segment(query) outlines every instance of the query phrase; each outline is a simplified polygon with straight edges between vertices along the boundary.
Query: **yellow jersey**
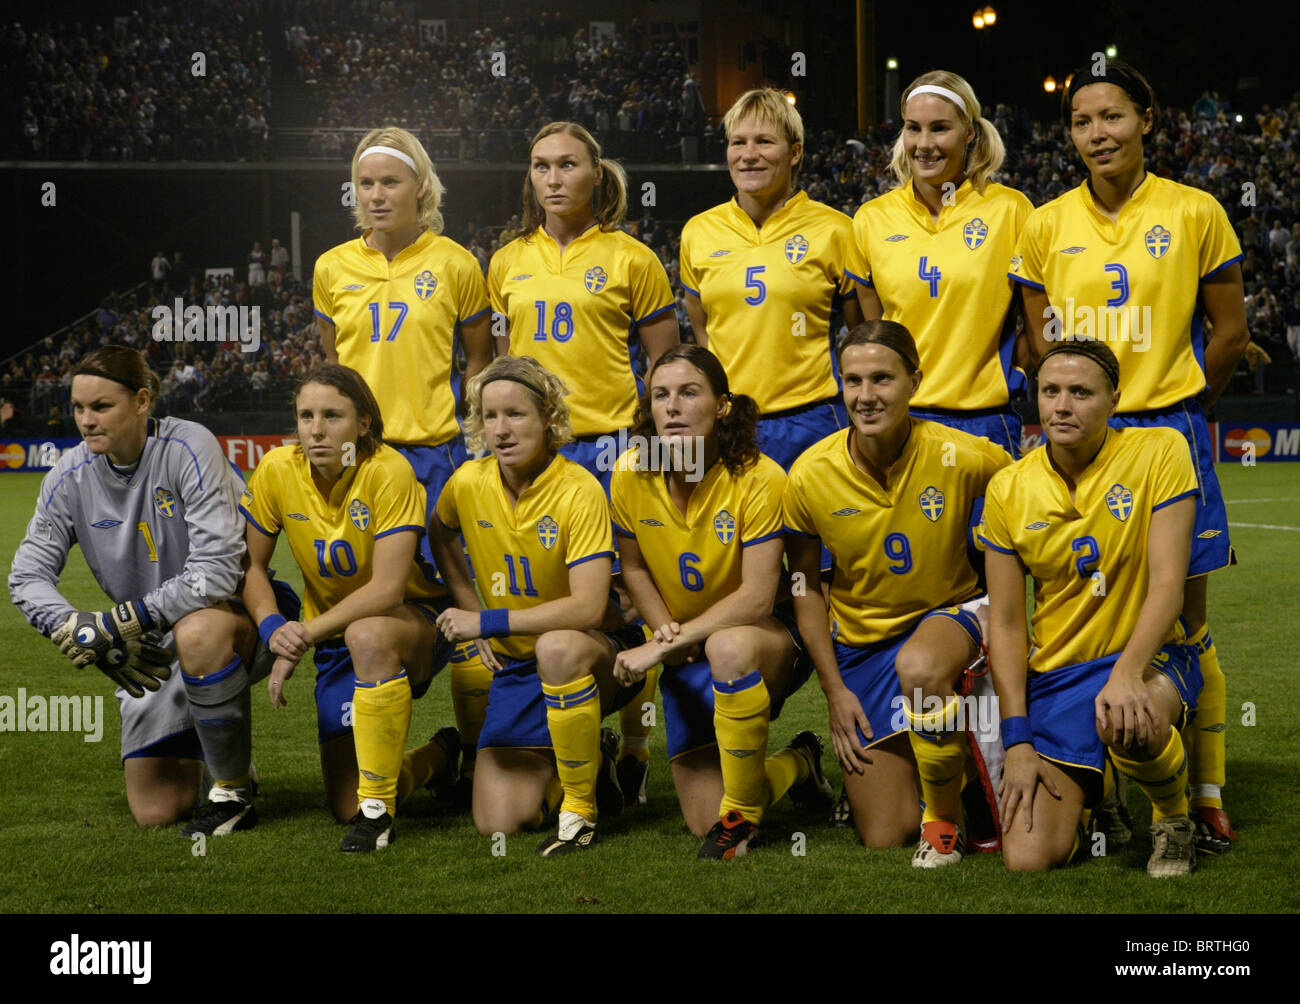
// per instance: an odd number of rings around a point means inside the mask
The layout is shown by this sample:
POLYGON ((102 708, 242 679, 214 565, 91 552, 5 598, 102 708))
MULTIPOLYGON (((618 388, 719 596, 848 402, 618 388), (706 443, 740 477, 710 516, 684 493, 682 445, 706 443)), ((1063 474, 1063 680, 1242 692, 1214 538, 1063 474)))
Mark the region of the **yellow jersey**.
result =
POLYGON ((636 453, 631 449, 621 457, 612 475, 611 498, 616 533, 634 538, 658 590, 674 620, 682 623, 695 617, 742 585, 743 549, 782 535, 781 500, 787 475, 776 462, 761 453, 757 463, 736 476, 720 461, 714 463, 691 493, 684 516, 669 496, 665 476, 657 471, 639 473, 631 469, 636 453))
POLYGON ((699 297, 706 319, 708 348, 720 359, 733 392, 751 396, 765 415, 814 403, 839 394, 832 367, 829 322, 834 296, 851 293, 855 287, 845 268, 852 239, 852 222, 846 215, 798 191, 759 228, 734 199, 689 219, 682 229, 679 260, 682 286, 699 297))
POLYGON ((1035 581, 1029 669, 1044 672, 1121 652, 1132 634, 1147 593, 1149 568, 1147 545, 1152 513, 1176 501, 1200 494, 1187 442, 1177 430, 1159 427, 1110 429, 1101 450, 1076 484, 1075 499, 1071 501, 1067 486, 1050 462, 1047 446, 1039 447, 998 475, 989 486, 978 536, 986 547, 1018 557, 1035 581))
POLYGON ((631 426, 639 396, 628 347, 630 330, 676 308, 664 267, 651 249, 623 231, 602 231, 595 223, 560 252, 557 242, 542 228, 510 242, 492 257, 487 278, 493 311, 508 322, 510 355, 533 357, 565 381, 571 393, 566 400, 576 437, 600 435, 631 426))
POLYGON ((402 250, 391 263, 360 237, 327 251, 317 260, 313 276, 314 311, 335 327, 335 346, 339 361, 360 373, 374 394, 383 415, 386 439, 394 443, 433 446, 449 441, 459 433, 451 381, 454 336, 459 323, 475 319, 487 309, 488 301, 482 272, 472 254, 450 239, 424 230, 412 245, 402 250))
POLYGON ((903 324, 916 340, 923 380, 911 402, 912 407, 975 410, 1005 406, 1010 400, 1008 384, 1015 334, 1015 317, 1010 310, 1012 287, 1002 268, 1015 249, 1020 232, 1032 208, 1030 200, 1018 191, 990 182, 980 194, 967 179, 955 191, 934 222, 927 207, 916 198, 910 182, 862 205, 853 218, 853 243, 847 268, 857 282, 874 287, 883 307, 883 319, 903 324))
MULTIPOLYGON (((304 580, 303 621, 313 619, 371 580, 375 541, 392 533, 411 531, 419 535, 425 533, 426 494, 404 456, 385 444, 358 465, 346 467, 326 500, 311 478, 310 461, 298 445, 286 445, 267 452, 249 478, 240 502, 240 510, 256 529, 273 538, 283 530, 304 580)), ((447 594, 413 560, 404 595, 407 600, 437 599, 447 594)))
POLYGON ((1013 279, 1046 293, 1053 316, 1046 319, 1048 340, 1097 338, 1106 341, 1120 362, 1120 414, 1161 409, 1197 395, 1205 389, 1204 340, 1198 287, 1205 278, 1243 258, 1241 248, 1222 207, 1211 194, 1148 173, 1113 222, 1099 211, 1087 182, 1030 213, 1009 269, 1013 279))
POLYGON ((850 430, 835 432, 810 448, 792 465, 783 498, 783 521, 787 532, 818 538, 831 553, 835 568, 829 599, 832 638, 851 645, 866 646, 904 633, 935 608, 963 603, 977 595, 977 577, 966 554, 972 510, 995 472, 1011 462, 1006 451, 986 440, 940 424, 914 419, 900 458, 891 466, 885 487, 858 467, 849 452, 850 430))
MULTIPOLYGON (((449 479, 437 501, 436 516, 447 528, 460 530, 481 593, 487 606, 518 611, 569 595, 569 567, 600 557, 614 558, 608 501, 600 484, 586 469, 558 455, 512 505, 506 497, 496 458, 489 456, 463 464, 449 479)), ((533 657, 536 638, 527 634, 492 639, 492 646, 515 660, 533 657)))

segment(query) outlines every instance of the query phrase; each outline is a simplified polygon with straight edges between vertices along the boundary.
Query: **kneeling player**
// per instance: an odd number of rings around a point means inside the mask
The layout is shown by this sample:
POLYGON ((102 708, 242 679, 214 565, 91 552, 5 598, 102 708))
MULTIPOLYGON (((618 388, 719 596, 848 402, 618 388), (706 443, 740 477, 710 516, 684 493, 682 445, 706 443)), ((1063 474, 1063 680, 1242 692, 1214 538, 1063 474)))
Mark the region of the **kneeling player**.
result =
POLYGON ((835 566, 827 607, 818 588, 795 590, 799 630, 813 658, 829 707, 831 735, 842 766, 856 830, 868 847, 897 847, 922 830, 913 866, 934 867, 958 863, 964 851, 961 798, 967 736, 954 683, 979 652, 981 633, 975 614, 958 606, 978 596, 977 575, 966 556, 971 514, 995 471, 1011 462, 1005 451, 986 440, 939 424, 909 417, 909 403, 921 380, 916 347, 908 330, 895 322, 871 320, 853 329, 840 346, 840 369, 851 428, 822 439, 793 464, 784 494, 784 515, 791 570, 808 583, 816 583, 821 545, 830 550, 835 566), (925 808, 922 816, 913 775, 918 771, 925 808), (938 705, 940 710, 923 713, 913 699, 919 692, 923 707, 938 705))
POLYGON ((1176 642, 1198 488, 1189 450, 1177 431, 1160 428, 1107 428, 1119 400, 1119 366, 1113 353, 1100 342, 1064 342, 1045 353, 1038 372, 1039 409, 1048 442, 997 476, 990 483, 980 536, 989 549, 986 562, 990 597, 990 660, 1003 715, 1002 738, 1007 750, 1002 789, 1003 860, 1012 871, 1042 870, 1068 861, 1077 842, 1083 813, 1101 802, 1106 748, 1118 769, 1136 781, 1153 801, 1153 848, 1147 872, 1156 877, 1186 874, 1195 867, 1194 825, 1188 817, 1186 758, 1179 731, 1194 710, 1202 679, 1194 649, 1176 642), (1034 578, 1032 655, 1025 625, 1024 574, 1034 578))
POLYGON ((635 431, 645 445, 628 450, 614 472, 611 494, 625 580, 636 607, 655 629, 654 638, 617 656, 614 673, 623 683, 639 683, 648 669, 663 661, 662 689, 673 778, 688 828, 705 839, 699 858, 728 859, 744 855, 755 842, 765 809, 789 789, 798 802, 828 807, 833 796, 820 771, 821 742, 813 732, 801 732, 787 748, 767 758, 769 722, 810 674, 788 604, 773 612, 783 553, 780 506, 785 476, 779 465, 759 452, 756 440, 757 405, 747 396, 730 394, 722 366, 710 351, 695 345, 681 345, 660 356, 650 372, 635 431))
POLYGON ((556 829, 537 849, 545 857, 589 848, 596 838, 598 776, 612 787, 617 808, 623 803, 612 777, 616 745, 602 739, 602 716, 627 704, 640 687, 620 687, 611 674, 616 653, 643 638, 641 628, 622 628, 622 618, 609 596, 613 551, 608 504, 603 489, 592 475, 557 452, 571 437, 564 383, 530 357, 499 357, 468 383, 466 434, 471 449, 488 448, 490 455, 459 467, 438 499, 431 531, 437 564, 458 606, 441 613, 437 624, 451 641, 491 640, 479 650, 495 668, 474 779, 473 817, 481 834, 513 833, 540 823, 563 795, 556 829), (494 605, 483 609, 456 533, 461 532, 483 597, 494 605))
POLYGON ((317 719, 321 762, 328 805, 337 819, 352 824, 340 846, 343 851, 370 851, 390 843, 397 803, 409 792, 453 770, 458 749, 448 729, 426 745, 403 755, 414 697, 422 696, 445 661, 447 646, 440 646, 435 618, 445 593, 415 558, 419 536, 424 532, 425 494, 406 459, 383 443, 383 421, 373 395, 357 372, 336 364, 323 364, 307 375, 294 393, 299 444, 268 451, 251 477, 240 507, 249 520, 246 535, 250 559, 243 597, 260 633, 277 657, 267 685, 273 707, 284 705, 283 687, 299 660, 315 646, 317 719), (306 593, 303 621, 289 621, 278 611, 267 569, 282 529, 303 575, 306 593))

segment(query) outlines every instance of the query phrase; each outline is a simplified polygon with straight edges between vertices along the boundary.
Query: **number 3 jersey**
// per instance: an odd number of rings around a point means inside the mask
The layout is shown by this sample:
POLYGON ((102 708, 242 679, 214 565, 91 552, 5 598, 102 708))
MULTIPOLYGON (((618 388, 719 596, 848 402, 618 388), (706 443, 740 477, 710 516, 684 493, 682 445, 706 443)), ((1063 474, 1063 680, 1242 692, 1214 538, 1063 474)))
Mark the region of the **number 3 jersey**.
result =
POLYGON ((391 261, 360 237, 329 250, 317 260, 313 276, 314 312, 334 325, 337 360, 361 374, 383 410, 385 438, 394 443, 433 446, 449 441, 459 433, 451 381, 453 337, 458 324, 479 317, 488 307, 486 288, 478 263, 471 254, 451 239, 426 231, 391 261))
POLYGON ((835 432, 806 451, 792 466, 783 497, 783 520, 787 531, 821 539, 834 558, 835 572, 829 592, 833 639, 860 647, 892 638, 914 627, 921 617, 935 609, 967 601, 976 595, 977 577, 965 553, 973 508, 996 472, 1011 463, 1006 451, 984 439, 933 422, 911 419, 911 432, 883 486, 857 466, 848 449, 852 430, 835 432))
MULTIPOLYGON (((425 532, 425 492, 405 458, 393 448, 384 444, 370 457, 353 466, 346 466, 326 500, 311 478, 310 462, 299 446, 289 444, 267 452, 250 477, 239 508, 254 528, 273 538, 283 530, 302 574, 306 593, 301 620, 307 621, 332 607, 372 578, 375 541, 401 531, 425 532)), ((404 595, 407 601, 445 596, 445 591, 413 560, 404 595)))
POLYGON ((1118 653, 1130 640, 1147 593, 1149 571, 1148 536, 1153 512, 1200 492, 1187 443, 1176 429, 1158 428, 1110 429, 1099 453, 1078 481, 1073 502, 1066 485, 1049 460, 1047 446, 1039 447, 995 477, 988 487, 979 538, 987 548, 1017 556, 1034 580, 1030 670, 1043 672, 1118 653))
POLYGON ((564 381, 572 393, 567 399, 574 436, 587 437, 627 428, 633 423, 638 393, 628 349, 629 330, 673 310, 675 301, 663 266, 650 248, 622 231, 602 231, 595 223, 560 252, 557 242, 542 227, 509 243, 494 255, 489 267, 488 283, 493 311, 507 319, 510 355, 531 356, 564 381))
MULTIPOLYGON (((444 526, 461 531, 479 590, 486 607, 521 610, 570 595, 569 568, 598 557, 614 558, 612 532, 607 500, 601 484, 582 467, 557 455, 512 505, 506 497, 496 458, 490 455, 461 465, 448 481, 436 505, 436 516, 444 526)), ((536 637, 526 635, 493 638, 492 646, 516 661, 533 657, 536 637)))
POLYGON ((98 584, 115 603, 141 599, 155 623, 165 629, 185 615, 233 598, 242 575, 243 527, 236 508, 242 483, 211 432, 196 423, 167 418, 148 421, 148 433, 138 465, 129 474, 115 469, 106 456, 93 454, 83 442, 63 455, 43 481, 34 516, 14 558, 9 581, 12 598, 25 617, 46 636, 75 609, 56 588, 72 545, 77 543, 98 584))

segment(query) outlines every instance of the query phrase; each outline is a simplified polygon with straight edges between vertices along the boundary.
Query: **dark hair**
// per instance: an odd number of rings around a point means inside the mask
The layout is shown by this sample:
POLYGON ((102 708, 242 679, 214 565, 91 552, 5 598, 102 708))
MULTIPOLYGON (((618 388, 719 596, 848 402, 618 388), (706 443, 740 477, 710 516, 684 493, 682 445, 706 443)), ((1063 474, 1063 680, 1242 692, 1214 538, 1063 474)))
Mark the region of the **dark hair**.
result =
POLYGON ((361 375, 349 367, 334 363, 321 363, 306 374, 294 388, 292 397, 296 413, 296 401, 303 388, 312 383, 328 386, 337 390, 354 404, 359 421, 364 417, 370 417, 369 429, 358 437, 357 447, 358 459, 366 459, 376 452, 383 442, 383 422, 379 406, 372 392, 361 375))
POLYGON ((123 386, 132 394, 147 388, 150 393, 150 412, 156 404, 161 394, 161 381, 149 367, 144 355, 136 349, 122 345, 107 345, 94 350, 82 357, 72 370, 72 376, 83 375, 95 376, 113 381, 123 386))
POLYGON ((837 352, 837 360, 841 369, 844 353, 848 348, 860 345, 878 344, 893 350, 901 357, 909 375, 915 373, 919 368, 919 354, 913 337, 906 327, 897 322, 884 320, 863 321, 848 332, 838 345, 837 352))
POLYGON ((627 207, 627 176, 619 163, 601 156, 601 147, 588 130, 578 123, 557 120, 544 126, 532 138, 529 145, 529 167, 525 174, 522 193, 522 236, 527 236, 545 224, 546 216, 545 210, 538 201, 532 183, 532 149, 544 138, 557 134, 573 136, 585 147, 594 169, 600 170, 600 179, 596 182, 593 198, 592 213, 601 231, 611 231, 617 229, 623 221, 627 207))
POLYGON ((1119 363, 1112 350, 1100 341, 1083 339, 1059 342, 1042 355, 1034 371, 1034 379, 1037 380, 1043 364, 1052 356, 1066 353, 1086 356, 1096 363, 1106 376, 1113 391, 1119 388, 1119 363))
POLYGON ((1130 64, 1120 59, 1104 59, 1081 67, 1072 74, 1069 84, 1062 93, 1062 116, 1067 136, 1071 133, 1073 97, 1083 88, 1094 83, 1110 83, 1124 91, 1142 116, 1150 109, 1154 127, 1142 136, 1144 143, 1155 134, 1160 112, 1159 106, 1152 86, 1142 73, 1130 64))
POLYGON ((759 414, 757 403, 747 395, 730 393, 728 380, 722 364, 710 350, 693 343, 680 343, 661 355, 647 374, 644 393, 639 401, 631 435, 643 437, 647 443, 657 434, 651 403, 653 375, 663 366, 676 361, 685 361, 704 375, 715 397, 728 399, 730 405, 725 414, 718 419, 715 427, 719 442, 719 457, 729 472, 737 476, 756 463, 760 457, 756 427, 759 414))

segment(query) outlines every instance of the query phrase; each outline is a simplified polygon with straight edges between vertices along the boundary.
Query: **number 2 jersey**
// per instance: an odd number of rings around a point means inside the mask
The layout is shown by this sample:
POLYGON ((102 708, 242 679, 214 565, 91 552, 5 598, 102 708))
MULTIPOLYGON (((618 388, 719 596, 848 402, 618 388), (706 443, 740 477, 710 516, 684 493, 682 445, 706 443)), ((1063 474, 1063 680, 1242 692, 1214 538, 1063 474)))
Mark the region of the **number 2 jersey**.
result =
POLYGON ((819 538, 834 558, 835 570, 830 590, 829 610, 834 640, 861 647, 892 638, 910 629, 931 610, 968 601, 976 595, 977 577, 966 554, 972 511, 995 472, 1011 463, 1006 451, 987 440, 932 422, 909 418, 912 428, 901 454, 888 473, 888 485, 882 486, 856 465, 848 449, 852 429, 838 431, 807 450, 793 465, 784 491, 783 518, 786 531, 819 538))
MULTIPOLYGON (((273 538, 283 530, 302 574, 306 594, 301 618, 306 621, 329 609, 372 578, 375 542, 392 533, 404 531, 425 532, 425 492, 405 458, 393 448, 382 444, 374 454, 354 466, 346 466, 326 500, 312 480, 309 460, 298 445, 286 445, 267 452, 250 477, 239 508, 256 529, 273 538)), ((405 601, 445 597, 445 590, 434 582, 432 569, 420 568, 417 549, 404 592, 405 601)))

